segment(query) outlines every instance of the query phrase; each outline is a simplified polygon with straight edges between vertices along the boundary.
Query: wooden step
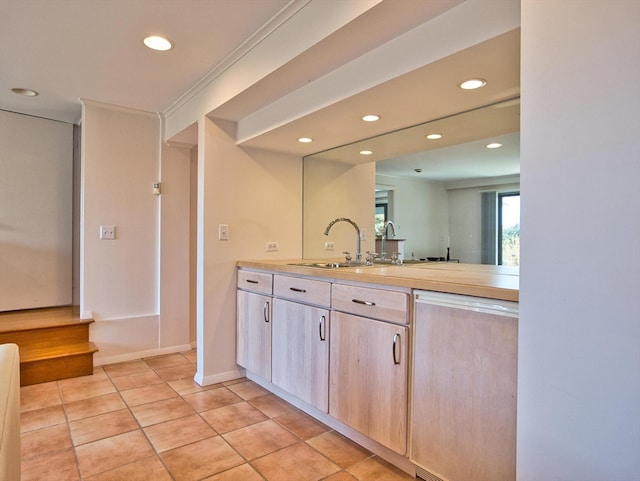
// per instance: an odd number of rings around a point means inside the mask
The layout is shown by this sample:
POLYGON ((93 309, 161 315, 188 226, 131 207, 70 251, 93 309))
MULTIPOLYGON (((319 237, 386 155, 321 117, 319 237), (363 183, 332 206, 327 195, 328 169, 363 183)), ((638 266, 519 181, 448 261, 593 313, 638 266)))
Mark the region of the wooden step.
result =
POLYGON ((93 354, 98 350, 95 344, 89 341, 89 326, 94 320, 80 320, 76 305, 56 308, 36 309, 0 313, 0 343, 16 343, 19 347, 21 366, 21 386, 93 374, 93 354))
POLYGON ((92 341, 76 344, 59 346, 55 348, 48 348, 37 350, 20 350, 20 358, 21 386, 29 385, 93 374, 93 355, 98 349, 92 341))

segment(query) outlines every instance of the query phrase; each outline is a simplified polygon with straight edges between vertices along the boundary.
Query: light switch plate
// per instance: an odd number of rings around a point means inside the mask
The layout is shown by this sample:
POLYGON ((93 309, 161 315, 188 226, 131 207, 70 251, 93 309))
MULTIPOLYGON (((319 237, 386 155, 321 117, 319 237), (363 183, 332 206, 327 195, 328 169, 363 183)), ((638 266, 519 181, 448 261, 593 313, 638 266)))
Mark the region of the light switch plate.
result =
POLYGON ((229 228, 227 224, 219 224, 219 235, 218 239, 221 240, 228 240, 229 236, 229 232, 228 230, 229 228))

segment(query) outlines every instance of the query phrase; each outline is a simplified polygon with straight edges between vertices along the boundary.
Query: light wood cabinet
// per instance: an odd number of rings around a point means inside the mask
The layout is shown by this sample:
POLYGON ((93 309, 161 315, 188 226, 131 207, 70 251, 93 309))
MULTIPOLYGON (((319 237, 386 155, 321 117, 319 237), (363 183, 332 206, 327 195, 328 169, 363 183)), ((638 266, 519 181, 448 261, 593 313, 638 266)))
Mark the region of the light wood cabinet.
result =
POLYGON ((271 354, 272 348, 271 343, 272 335, 271 331, 272 301, 271 293, 272 287, 272 275, 268 274, 248 271, 239 271, 238 276, 237 305, 237 341, 236 360, 237 364, 267 380, 271 381, 271 354), (257 293, 245 289, 248 288, 256 289, 257 293))
POLYGON ((407 434, 407 387, 408 365, 407 361, 408 331, 407 327, 340 312, 333 312, 331 322, 330 343, 330 383, 329 412, 332 416, 399 454, 405 454, 407 434))
POLYGON ((275 297, 280 297, 306 304, 328 307, 331 305, 331 282, 289 276, 275 275, 274 280, 273 292, 275 297))
POLYGON ((402 324, 408 323, 408 309, 409 297, 406 292, 387 290, 380 288, 376 288, 343 284, 333 284, 332 289, 332 309, 371 318, 402 324))
POLYGON ((426 293, 416 297, 415 310, 411 459, 414 463, 439 477, 452 481, 515 481, 516 429, 517 320, 517 304, 443 294, 426 293))
POLYGON ((324 412, 328 412, 328 408, 329 320, 329 310, 282 299, 273 299, 272 344, 272 383, 324 412))

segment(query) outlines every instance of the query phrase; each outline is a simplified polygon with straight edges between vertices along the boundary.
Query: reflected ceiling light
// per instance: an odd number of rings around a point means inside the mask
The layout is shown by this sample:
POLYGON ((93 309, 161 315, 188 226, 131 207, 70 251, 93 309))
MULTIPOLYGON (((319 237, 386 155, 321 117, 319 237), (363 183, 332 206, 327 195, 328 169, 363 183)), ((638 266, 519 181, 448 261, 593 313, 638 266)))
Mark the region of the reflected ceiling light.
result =
POLYGON ((359 152, 362 155, 372 155, 373 153, 373 151, 367 150, 363 150, 359 152))
POLYGON ((499 143, 491 143, 486 145, 486 148, 490 149, 494 149, 502 147, 503 144, 499 143))
POLYGON ((471 90, 483 87, 487 84, 487 80, 479 78, 475 78, 473 79, 469 79, 459 84, 459 88, 466 90, 471 90))
POLYGON ((145 38, 143 41, 146 46, 151 49, 161 51, 165 51, 170 50, 173 46, 171 42, 167 39, 163 37, 159 36, 152 35, 145 38))
POLYGON ((380 116, 375 114, 369 114, 362 117, 362 120, 366 122, 374 122, 380 119, 380 116))
POLYGON ((313 141, 313 139, 308 137, 301 137, 296 140, 301 143, 309 143, 313 141))
POLYGON ((36 91, 31 89, 23 88, 12 88, 11 91, 16 94, 29 97, 34 97, 39 95, 40 94, 36 91))
POLYGON ((444 136, 441 134, 437 133, 433 133, 425 136, 426 138, 430 140, 435 140, 440 139, 444 136))

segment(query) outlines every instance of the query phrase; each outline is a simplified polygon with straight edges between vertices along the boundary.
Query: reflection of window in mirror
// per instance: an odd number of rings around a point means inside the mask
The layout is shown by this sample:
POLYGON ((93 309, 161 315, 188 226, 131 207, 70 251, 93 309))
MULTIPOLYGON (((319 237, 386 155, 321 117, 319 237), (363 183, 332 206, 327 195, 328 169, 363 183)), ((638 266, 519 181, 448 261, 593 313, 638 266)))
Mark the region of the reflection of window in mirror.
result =
POLYGON ((377 236, 381 236, 384 225, 387 219, 387 213, 388 203, 376 203, 375 212, 375 230, 377 236))
POLYGON ((498 265, 519 266, 520 234, 520 192, 498 193, 498 265))
POLYGON ((381 237, 384 226, 384 223, 388 220, 393 220, 391 218, 393 211, 393 190, 386 187, 377 186, 375 193, 375 230, 376 236, 381 237))

